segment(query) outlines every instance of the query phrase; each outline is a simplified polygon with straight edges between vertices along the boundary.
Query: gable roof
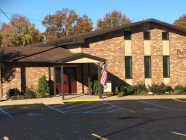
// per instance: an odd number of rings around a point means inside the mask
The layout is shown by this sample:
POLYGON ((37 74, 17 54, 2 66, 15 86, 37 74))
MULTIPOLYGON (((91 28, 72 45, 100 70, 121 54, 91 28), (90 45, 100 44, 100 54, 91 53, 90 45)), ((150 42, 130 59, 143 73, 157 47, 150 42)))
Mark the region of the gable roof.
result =
POLYGON ((71 52, 67 49, 60 47, 5 47, 4 49, 3 58, 4 62, 28 62, 47 63, 65 63, 72 60, 85 57, 88 58, 103 62, 107 60, 102 58, 83 53, 73 53, 71 52))
POLYGON ((73 53, 68 50, 64 48, 58 47, 5 47, 4 50, 3 56, 2 56, 6 63, 7 62, 41 62, 48 62, 53 61, 67 57, 74 55, 74 53, 73 53))
POLYGON ((139 25, 145 23, 150 23, 165 27, 165 28, 170 29, 181 32, 186 34, 186 29, 181 28, 168 23, 164 22, 154 19, 146 19, 148 20, 143 20, 141 21, 128 24, 127 24, 120 26, 112 27, 98 30, 74 35, 69 36, 55 39, 48 40, 44 45, 43 42, 42 42, 35 44, 30 45, 30 47, 41 46, 57 46, 70 44, 83 43, 86 38, 88 38, 96 36, 118 30, 123 29, 134 26, 139 25))

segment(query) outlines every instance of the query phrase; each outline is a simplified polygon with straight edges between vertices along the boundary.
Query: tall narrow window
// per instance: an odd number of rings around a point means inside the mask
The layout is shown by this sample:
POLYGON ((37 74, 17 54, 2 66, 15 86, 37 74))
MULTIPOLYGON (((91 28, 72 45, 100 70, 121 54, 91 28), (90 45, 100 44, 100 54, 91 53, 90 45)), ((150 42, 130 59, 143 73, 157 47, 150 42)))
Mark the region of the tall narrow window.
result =
POLYGON ((131 40, 131 31, 124 31, 124 39, 127 40, 131 40))
POLYGON ((170 67, 169 60, 169 56, 163 56, 163 77, 165 78, 170 77, 170 67))
POLYGON ((169 40, 169 32, 162 32, 162 40, 169 40))
POLYGON ((125 59, 125 73, 127 79, 128 77, 128 79, 132 78, 132 57, 130 56, 126 56, 125 59))
POLYGON ((150 32, 145 32, 144 30, 144 40, 150 40, 150 32))
POLYGON ((151 78, 151 57, 150 56, 146 56, 144 57, 145 69, 145 78, 151 78))

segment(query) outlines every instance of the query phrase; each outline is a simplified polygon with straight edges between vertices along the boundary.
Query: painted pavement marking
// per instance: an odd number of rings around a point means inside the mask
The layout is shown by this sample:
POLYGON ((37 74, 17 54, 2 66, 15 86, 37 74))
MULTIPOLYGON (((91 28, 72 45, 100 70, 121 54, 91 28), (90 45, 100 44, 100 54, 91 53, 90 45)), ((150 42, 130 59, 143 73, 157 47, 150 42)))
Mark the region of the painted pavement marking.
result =
POLYGON ((105 138, 103 138, 100 136, 96 134, 90 134, 102 140, 109 140, 105 138))
POLYGON ((62 105, 54 105, 56 106, 47 105, 45 106, 49 106, 48 107, 57 111, 64 114, 68 114, 83 113, 108 113, 125 112, 135 112, 135 111, 128 109, 119 107, 119 106, 103 101, 95 105, 91 105, 92 102, 88 102, 76 104, 74 106, 74 103, 78 103, 79 102, 74 102, 66 103, 62 105), (100 105, 100 108, 95 108, 98 107, 99 107, 100 105), (76 107, 80 107, 81 108, 76 108, 76 107), (85 105, 87 106, 84 106, 85 105))
POLYGON ((186 136, 186 134, 184 134, 176 132, 170 132, 177 135, 186 136))
POLYGON ((149 102, 148 102, 138 99, 138 101, 148 104, 154 105, 162 108, 173 110, 179 111, 183 111, 183 110, 171 108, 157 104, 149 102))
POLYGON ((3 136, 4 140, 9 140, 8 137, 4 136, 4 138, 3 136))
POLYGON ((103 101, 101 99, 97 98, 95 99, 80 99, 68 100, 64 100, 64 102, 82 102, 95 101, 103 101))
POLYGON ((30 113, 26 115, 31 116, 40 116, 45 114, 38 114, 30 113))
POLYGON ((145 108, 143 109, 146 110, 150 111, 151 110, 152 111, 159 110, 157 109, 145 108))
POLYGON ((172 98, 173 100, 181 102, 185 102, 186 104, 186 101, 183 101, 178 99, 172 98))
POLYGON ((9 115, 7 116, 12 117, 12 115, 11 115, 5 111, 1 109, 0 110, 0 116, 5 115, 9 115))

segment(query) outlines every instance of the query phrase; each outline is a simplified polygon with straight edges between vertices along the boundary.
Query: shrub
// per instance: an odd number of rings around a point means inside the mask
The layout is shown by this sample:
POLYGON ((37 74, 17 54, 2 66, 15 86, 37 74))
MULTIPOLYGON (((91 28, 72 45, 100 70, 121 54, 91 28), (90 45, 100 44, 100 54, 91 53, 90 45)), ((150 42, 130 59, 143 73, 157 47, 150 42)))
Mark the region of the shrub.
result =
POLYGON ((26 87, 24 91, 23 92, 24 96, 29 98, 33 98, 35 96, 35 92, 34 92, 32 87, 30 88, 26 87))
POLYGON ((96 74, 92 76, 91 79, 91 84, 90 82, 92 91, 93 94, 97 94, 99 90, 98 79, 98 75, 96 74))
POLYGON ((176 85, 175 87, 175 91, 176 91, 182 94, 183 92, 184 94, 184 87, 180 85, 176 85))
POLYGON ((46 93, 50 93, 50 89, 48 85, 48 80, 47 82, 46 78, 44 74, 40 79, 39 77, 38 84, 38 94, 36 94, 40 97, 42 97, 46 95, 46 93))
POLYGON ((16 96, 20 94, 20 91, 16 88, 11 89, 11 88, 7 91, 6 95, 7 93, 7 97, 9 97, 16 96))
POLYGON ((150 91, 154 93, 160 94, 164 94, 165 92, 169 92, 173 91, 172 87, 170 85, 166 85, 163 83, 159 84, 160 85, 156 84, 152 84, 152 86, 148 86, 150 91))
POLYGON ((128 87, 127 88, 127 94, 130 95, 135 93, 133 92, 135 92, 137 87, 135 86, 130 86, 128 87))
POLYGON ((16 100, 17 98, 17 96, 11 96, 12 101, 13 100, 16 100))
POLYGON ((112 96, 113 94, 113 92, 108 92, 108 95, 112 96))
POLYGON ((120 85, 119 87, 118 85, 118 91, 121 92, 125 92, 125 86, 124 85, 120 85))
POLYGON ((148 91, 144 90, 143 90, 139 93, 142 94, 148 94, 148 91))
POLYGON ((118 96, 123 96, 124 94, 124 92, 119 92, 118 96))
POLYGON ((141 93, 141 91, 147 91, 147 89, 144 83, 141 83, 136 85, 135 84, 136 88, 134 92, 137 93, 141 93))
POLYGON ((24 99, 26 97, 23 95, 17 95, 17 97, 16 95, 17 99, 24 99))

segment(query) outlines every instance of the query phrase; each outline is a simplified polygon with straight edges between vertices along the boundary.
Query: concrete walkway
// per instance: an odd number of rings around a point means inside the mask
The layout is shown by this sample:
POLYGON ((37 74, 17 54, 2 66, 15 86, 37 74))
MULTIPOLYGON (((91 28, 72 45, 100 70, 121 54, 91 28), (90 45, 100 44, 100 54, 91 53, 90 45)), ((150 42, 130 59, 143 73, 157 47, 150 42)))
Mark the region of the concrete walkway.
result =
POLYGON ((90 95, 76 94, 71 94, 69 95, 65 95, 65 99, 63 102, 61 96, 56 97, 44 98, 31 99, 15 100, 1 100, 0 102, 0 106, 16 105, 33 104, 63 104, 65 102, 69 102, 86 101, 106 101, 123 100, 131 100, 144 99, 142 100, 149 99, 186 99, 186 95, 133 95, 118 97, 117 95, 115 96, 111 96, 109 97, 105 96, 104 95, 102 99, 99 99, 99 96, 90 95))

